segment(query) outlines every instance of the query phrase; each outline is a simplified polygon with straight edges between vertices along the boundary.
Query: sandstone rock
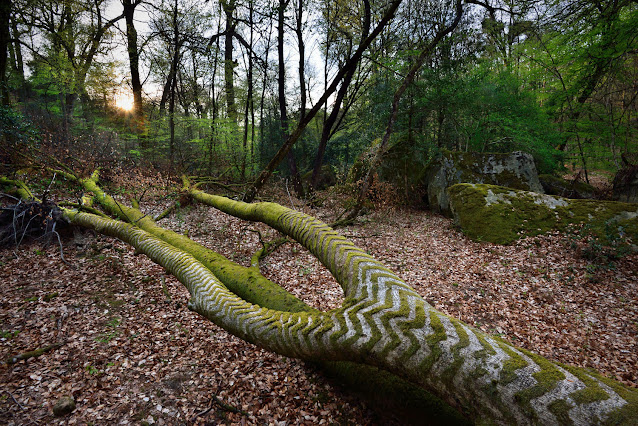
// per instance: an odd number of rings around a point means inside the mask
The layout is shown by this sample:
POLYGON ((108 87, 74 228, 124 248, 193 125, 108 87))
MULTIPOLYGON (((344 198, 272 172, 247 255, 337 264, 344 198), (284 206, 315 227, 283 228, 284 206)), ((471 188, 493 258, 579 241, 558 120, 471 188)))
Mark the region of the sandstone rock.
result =
POLYGON ((612 201, 586 200, 577 200, 484 184, 457 184, 448 189, 450 206, 455 222, 467 236, 474 240, 491 242, 501 244, 509 244, 522 237, 537 235, 553 230, 565 231, 571 226, 585 224, 588 231, 603 239, 630 237, 635 245, 638 241, 638 204, 612 201))
POLYGON ((447 188, 458 183, 489 184, 540 193, 544 192, 538 177, 533 157, 529 154, 520 151, 509 153, 474 153, 446 151, 432 161, 426 172, 425 183, 427 190, 428 203, 433 211, 440 212, 447 215, 451 215, 447 188))

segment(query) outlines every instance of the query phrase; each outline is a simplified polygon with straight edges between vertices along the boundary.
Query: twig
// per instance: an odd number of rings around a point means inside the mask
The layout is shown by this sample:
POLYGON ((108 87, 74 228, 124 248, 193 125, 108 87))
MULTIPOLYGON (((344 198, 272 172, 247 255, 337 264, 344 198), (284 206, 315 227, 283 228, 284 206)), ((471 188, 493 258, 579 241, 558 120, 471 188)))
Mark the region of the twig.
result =
POLYGON ((11 398, 22 410, 26 410, 26 408, 19 403, 13 395, 12 393, 7 390, 4 391, 11 397, 11 398))
POLYGON ((10 198, 15 201, 19 201, 19 198, 17 198, 9 194, 5 193, 0 193, 0 197, 5 197, 10 198))
POLYGON ((50 190, 50 189, 56 178, 57 174, 58 173, 54 172, 52 179, 44 192, 41 198, 43 203, 46 202, 46 198, 50 190))

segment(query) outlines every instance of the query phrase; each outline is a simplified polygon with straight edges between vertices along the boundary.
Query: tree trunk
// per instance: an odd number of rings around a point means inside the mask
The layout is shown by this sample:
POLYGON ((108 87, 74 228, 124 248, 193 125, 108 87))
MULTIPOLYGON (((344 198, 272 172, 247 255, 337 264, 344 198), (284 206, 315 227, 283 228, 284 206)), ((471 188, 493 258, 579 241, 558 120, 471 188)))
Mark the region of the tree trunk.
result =
MULTIPOLYGON (((134 225, 75 211, 65 211, 65 216, 71 223, 122 239, 176 276, 191 293, 189 307, 242 339, 283 355, 316 361, 352 361, 378 367, 410 381, 440 396, 475 422, 508 424, 603 423, 632 424, 638 411, 638 391, 583 369, 556 364, 537 355, 510 345, 437 311, 388 269, 321 222, 309 216, 272 203, 246 204, 192 189, 188 192, 196 199, 241 219, 265 223, 297 241, 311 252, 328 268, 344 291, 345 299, 343 307, 326 312, 309 309, 302 305, 281 303, 279 308, 256 299, 246 300, 231 288, 244 286, 251 294, 251 268, 232 267, 232 262, 210 252, 182 235, 164 230, 139 211, 118 204, 98 188, 94 179, 83 180, 85 189, 95 194, 98 201, 134 225), (202 257, 209 262, 206 266, 197 259, 202 257)), ((293 300, 283 294, 273 299, 293 300)))
MULTIPOLYGON (((638 408, 638 391, 584 369, 556 364, 528 351, 515 347, 437 311, 398 277, 369 255, 317 219, 273 203, 248 204, 209 194, 190 187, 187 192, 195 199, 241 219, 265 223, 298 242, 312 253, 330 271, 342 288, 345 296, 342 307, 325 312, 310 309, 280 288, 281 295, 270 299, 290 302, 273 305, 258 298, 268 295, 270 289, 254 291, 252 284, 262 279, 256 268, 235 267, 232 262, 181 235, 161 228, 135 208, 130 208, 116 202, 96 185, 97 172, 92 177, 80 181, 107 210, 127 220, 130 224, 104 217, 65 209, 62 214, 70 222, 125 241, 163 267, 181 281, 191 293, 189 307, 238 337, 278 354, 324 363, 328 361, 351 361, 381 368, 435 393, 477 423, 514 424, 635 424, 638 408), (237 293, 233 286, 245 288, 249 301, 237 293)), ((366 369, 365 373, 375 375, 374 370, 366 369)))
POLYGON ((8 61, 8 51, 10 43, 10 18, 12 5, 11 0, 4 0, 0 6, 0 103, 5 106, 9 106, 10 102, 8 82, 6 73, 8 61))
POLYGON ((238 118, 234 87, 234 70, 235 64, 233 58, 233 39, 235 28, 235 19, 233 15, 236 8, 235 0, 223 0, 221 2, 226 19, 224 45, 224 77, 227 111, 227 115, 232 123, 237 123, 238 118))
MULTIPOLYGON (((284 40, 285 10, 288 4, 289 0, 279 0, 278 17, 278 95, 280 115, 280 121, 282 140, 285 142, 288 138, 289 133, 285 89, 286 78, 285 75, 284 40)), ((289 149, 287 156, 293 187, 298 197, 303 199, 304 195, 303 187, 297 166, 293 151, 289 149)))
POLYGON ((131 77, 131 83, 133 95, 133 115, 135 120, 137 133, 140 138, 140 144, 142 148, 148 148, 145 137, 147 133, 142 100, 142 84, 139 71, 139 53, 137 43, 137 33, 134 23, 134 13, 136 6, 140 4, 141 0, 123 0, 124 14, 126 24, 127 46, 129 61, 129 65, 131 77))

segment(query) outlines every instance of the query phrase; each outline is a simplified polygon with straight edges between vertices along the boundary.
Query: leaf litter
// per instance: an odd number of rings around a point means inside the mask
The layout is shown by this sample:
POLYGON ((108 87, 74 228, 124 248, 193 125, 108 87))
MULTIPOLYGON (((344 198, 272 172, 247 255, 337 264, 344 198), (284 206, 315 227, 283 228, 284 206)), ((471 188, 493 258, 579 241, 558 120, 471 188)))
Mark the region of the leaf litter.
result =
MULTIPOLYGON (((36 358, 0 367, 0 422, 7 424, 235 424, 385 424, 389 421, 348 391, 303 362, 269 353, 232 335, 187 309, 188 291, 162 268, 120 241, 84 231, 65 243, 65 253, 69 266, 60 261, 58 249, 28 246, 0 251, 0 274, 3 290, 0 299, 0 360, 59 342, 62 346, 36 358), (51 410, 56 401, 66 394, 75 398, 77 409, 65 418, 55 418, 51 410)), ((524 239, 508 247, 470 241, 454 228, 449 219, 423 211, 381 207, 356 225, 339 231, 393 270, 436 308, 467 323, 555 361, 590 368, 636 388, 638 380, 638 254, 616 260, 612 266, 594 265, 581 255, 582 247, 563 235, 554 234, 524 239)), ((245 222, 198 204, 181 210, 160 223, 178 232, 187 232, 191 238, 246 266, 260 245, 257 230, 266 238, 276 239, 277 233, 263 225, 245 222)), ((344 294, 327 270, 298 244, 288 242, 261 262, 262 273, 311 305, 323 310, 339 307, 344 294)), ((334 209, 329 206, 305 211, 328 222, 334 215, 334 209)), ((161 206, 149 206, 161 212, 161 206)))

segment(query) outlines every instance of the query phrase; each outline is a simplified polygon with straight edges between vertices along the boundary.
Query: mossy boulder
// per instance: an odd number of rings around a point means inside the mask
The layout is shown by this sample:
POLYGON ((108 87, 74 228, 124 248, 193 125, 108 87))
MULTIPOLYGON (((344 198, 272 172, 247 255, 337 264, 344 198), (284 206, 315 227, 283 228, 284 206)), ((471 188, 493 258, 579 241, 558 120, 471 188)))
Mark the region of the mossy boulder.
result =
POLYGON ((573 180, 568 180, 548 174, 543 174, 539 176, 540 182, 546 194, 559 196, 572 199, 592 199, 596 198, 596 188, 584 182, 573 180))
POLYGON ((519 151, 510 153, 478 153, 445 151, 434 159, 426 170, 425 181, 429 206, 434 211, 451 216, 447 188, 453 185, 461 183, 488 184, 541 193, 544 192, 540 182, 533 158, 530 154, 519 151))
POLYGON ((575 200, 544 194, 485 184, 457 184, 448 189, 450 206, 455 222, 467 236, 476 241, 485 241, 501 244, 509 244, 522 237, 537 235, 553 230, 565 231, 571 226, 582 224, 587 225, 589 231, 604 240, 610 238, 629 237, 634 243, 638 242, 638 204, 609 201, 587 200, 575 200))

